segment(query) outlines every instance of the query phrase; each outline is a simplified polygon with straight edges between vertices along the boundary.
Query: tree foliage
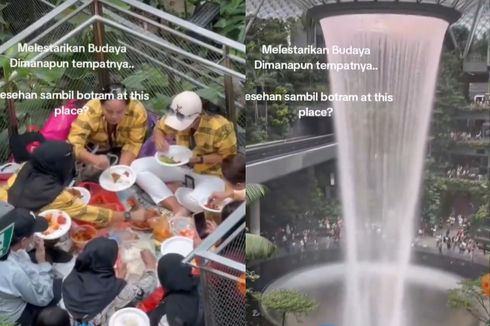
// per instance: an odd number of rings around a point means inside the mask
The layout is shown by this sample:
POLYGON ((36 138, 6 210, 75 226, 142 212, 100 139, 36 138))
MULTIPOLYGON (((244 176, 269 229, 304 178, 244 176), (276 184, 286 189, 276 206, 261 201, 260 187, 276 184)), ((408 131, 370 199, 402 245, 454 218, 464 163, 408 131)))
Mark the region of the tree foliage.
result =
MULTIPOLYGON (((457 52, 443 51, 441 60, 436 92, 434 114, 431 126, 431 156, 427 163, 423 193, 422 210, 422 216, 426 222, 437 223, 447 218, 449 200, 457 196, 466 195, 476 207, 474 218, 480 221, 490 219, 488 199, 488 182, 484 182, 459 178, 447 178, 445 173, 450 166, 451 159, 450 148, 461 145, 451 140, 450 133, 455 130, 456 115, 460 109, 468 106, 468 102, 465 97, 464 91, 465 87, 464 81, 463 62, 457 52)), ((473 141, 464 145, 478 148, 489 145, 481 141, 473 141)), ((460 30, 460 36, 464 37, 465 30, 460 30)))
POLYGON ((259 235, 247 233, 246 236, 246 257, 247 261, 250 261, 270 258, 277 250, 277 247, 271 242, 267 239, 259 235))
POLYGON ((449 291, 448 302, 451 308, 456 308, 463 309, 470 313, 473 317, 488 326, 490 326, 490 297, 484 294, 480 285, 480 279, 473 280, 469 279, 462 282, 459 288, 453 289, 449 291))
MULTIPOLYGON (((328 91, 328 81, 327 74, 312 70, 296 71, 282 70, 284 71, 256 69, 254 65, 256 60, 262 60, 268 62, 326 62, 326 56, 316 55, 303 56, 292 54, 263 53, 261 50, 263 45, 280 46, 288 46, 293 36, 292 29, 301 28, 302 22, 293 19, 285 21, 271 19, 269 20, 256 20, 247 34, 247 80, 245 89, 247 94, 256 93, 279 94, 293 93, 297 94, 315 91, 328 91)), ((299 106, 307 104, 298 102, 288 102, 282 100, 274 101, 247 102, 247 144, 282 139, 288 134, 296 120, 296 111, 299 106)))
POLYGON ((306 295, 302 293, 290 290, 281 289, 279 290, 275 290, 262 295, 261 300, 262 305, 268 309, 275 311, 281 314, 282 318, 282 325, 285 325, 286 318, 288 314, 292 314, 297 318, 304 316, 312 312, 318 308, 318 303, 306 295))

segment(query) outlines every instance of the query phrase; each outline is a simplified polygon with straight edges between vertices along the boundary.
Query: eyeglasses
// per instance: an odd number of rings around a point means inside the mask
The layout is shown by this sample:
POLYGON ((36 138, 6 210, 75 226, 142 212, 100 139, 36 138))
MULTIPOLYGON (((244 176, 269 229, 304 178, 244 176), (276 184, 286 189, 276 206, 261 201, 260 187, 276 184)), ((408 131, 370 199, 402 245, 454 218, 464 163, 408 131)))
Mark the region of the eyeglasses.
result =
POLYGON ((178 120, 184 120, 190 118, 194 116, 199 115, 199 113, 195 113, 188 115, 186 115, 180 112, 181 108, 181 107, 178 106, 176 109, 172 108, 169 104, 168 109, 168 111, 167 111, 169 115, 174 115, 176 116, 178 120))

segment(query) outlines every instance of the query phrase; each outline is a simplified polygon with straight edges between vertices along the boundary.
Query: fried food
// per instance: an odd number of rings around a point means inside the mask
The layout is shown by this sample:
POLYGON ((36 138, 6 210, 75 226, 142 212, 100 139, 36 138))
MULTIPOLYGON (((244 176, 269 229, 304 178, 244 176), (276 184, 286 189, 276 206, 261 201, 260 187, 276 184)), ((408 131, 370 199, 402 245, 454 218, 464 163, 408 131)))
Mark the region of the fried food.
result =
POLYGON ((115 173, 111 173, 111 176, 114 183, 117 183, 122 176, 121 174, 115 173))
POLYGON ((72 188, 68 188, 67 191, 74 196, 78 198, 82 198, 82 194, 79 190, 72 188))

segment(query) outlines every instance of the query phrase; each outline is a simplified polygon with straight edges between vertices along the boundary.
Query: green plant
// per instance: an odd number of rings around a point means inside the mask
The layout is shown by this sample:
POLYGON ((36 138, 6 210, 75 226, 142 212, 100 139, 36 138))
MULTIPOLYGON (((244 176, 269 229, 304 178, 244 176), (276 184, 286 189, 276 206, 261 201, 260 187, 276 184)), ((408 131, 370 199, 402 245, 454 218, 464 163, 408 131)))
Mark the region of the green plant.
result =
POLYGON ((0 316, 0 326, 16 326, 19 324, 11 322, 5 317, 3 316, 0 316))
POLYGON ((277 251, 277 247, 271 242, 267 239, 259 235, 248 233, 246 235, 246 257, 247 261, 250 261, 269 258, 277 251))
POLYGON ((12 36, 12 34, 9 28, 9 23, 5 20, 4 15, 4 10, 8 7, 10 3, 0 3, 0 43, 2 43, 7 40, 12 36))
POLYGON ((247 204, 253 203, 254 202, 265 196, 267 189, 265 186, 258 184, 247 184, 246 187, 246 196, 247 204))
POLYGON ((286 322, 286 318, 288 314, 292 314, 297 318, 304 316, 312 312, 318 308, 318 304, 306 295, 302 293, 290 290, 281 289, 272 291, 261 296, 260 301, 265 308, 281 313, 282 326, 284 326, 286 322))
POLYGON ((245 0, 227 0, 225 1, 220 1, 220 16, 216 22, 213 27, 216 31, 222 35, 237 41, 243 42, 245 38, 245 0))
POLYGON ((484 295, 480 286, 480 279, 473 280, 469 279, 462 282, 459 288, 453 289, 449 291, 448 300, 450 307, 457 309, 463 309, 470 313, 474 318, 488 326, 490 326, 490 297, 484 295))
MULTIPOLYGON (((286 71, 255 69, 254 62, 258 60, 277 62, 322 62, 326 60, 325 56, 303 56, 292 54, 268 54, 261 51, 263 45, 280 46, 288 46, 294 28, 303 22, 296 20, 266 20, 254 19, 250 29, 247 33, 247 67, 246 71, 247 77, 245 88, 245 94, 260 93, 275 94, 298 93, 317 91, 328 92, 328 83, 327 74, 323 74, 316 71, 286 71)), ((295 110, 306 103, 282 101, 247 101, 247 119, 248 123, 247 134, 247 144, 283 139, 297 119, 295 110)))
MULTIPOLYGON (((475 140, 456 142, 451 140, 450 133, 456 129, 457 114, 460 109, 469 107, 469 103, 464 94, 465 85, 464 81, 463 62, 458 53, 445 50, 442 55, 436 91, 434 114, 431 126, 431 136, 430 157, 427 161, 427 168, 425 176, 423 200, 422 205, 422 216, 426 222, 435 223, 441 222, 446 219, 451 209, 451 200, 457 196, 466 196, 477 209, 474 216, 475 221, 481 221, 489 218, 488 199, 485 195, 488 191, 488 183, 472 180, 465 180, 457 178, 446 178, 445 173, 453 159, 450 149, 459 146, 478 148, 488 148, 488 142, 475 140)), ((457 38, 461 37, 465 38, 468 32, 465 28, 459 28, 455 31, 457 38)))

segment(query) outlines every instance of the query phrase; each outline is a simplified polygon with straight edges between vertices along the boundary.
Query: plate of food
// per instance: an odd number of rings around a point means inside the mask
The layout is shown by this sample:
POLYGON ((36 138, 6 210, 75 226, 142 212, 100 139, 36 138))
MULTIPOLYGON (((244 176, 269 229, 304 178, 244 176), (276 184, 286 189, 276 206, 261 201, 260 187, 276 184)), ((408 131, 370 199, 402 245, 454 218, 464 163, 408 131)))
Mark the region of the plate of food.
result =
POLYGON ((87 189, 83 187, 70 187, 72 188, 67 188, 67 191, 74 196, 78 198, 86 205, 88 205, 90 201, 91 197, 90 191, 87 189))
POLYGON ((162 256, 166 254, 173 253, 179 254, 185 257, 190 254, 193 250, 193 240, 189 238, 181 236, 174 236, 166 240, 161 243, 160 251, 162 256))
POLYGON ((232 199, 231 198, 227 198, 221 202, 219 203, 215 202, 212 198, 208 198, 208 199, 205 198, 200 201, 200 206, 206 211, 214 213, 221 213, 223 209, 226 205, 232 201, 232 199))
POLYGON ((136 174, 132 168, 128 166, 124 165, 116 165, 109 168, 102 173, 99 179, 99 182, 102 188, 106 190, 116 192, 123 191, 131 187, 136 181, 136 174))
POLYGON ((184 146, 176 145, 170 145, 168 151, 164 152, 155 152, 155 158, 159 164, 166 166, 180 166, 185 165, 189 162, 193 155, 192 151, 188 148, 184 146))
POLYGON ((135 308, 125 308, 115 312, 111 317, 109 321, 109 326, 149 326, 150 322, 148 317, 146 313, 139 309, 135 308))
POLYGON ((48 224, 48 229, 43 232, 36 233, 37 236, 45 240, 55 240, 60 238, 67 234, 71 227, 72 221, 70 216, 66 212, 59 210, 54 209, 41 212, 39 215, 43 217, 47 220, 48 224))

